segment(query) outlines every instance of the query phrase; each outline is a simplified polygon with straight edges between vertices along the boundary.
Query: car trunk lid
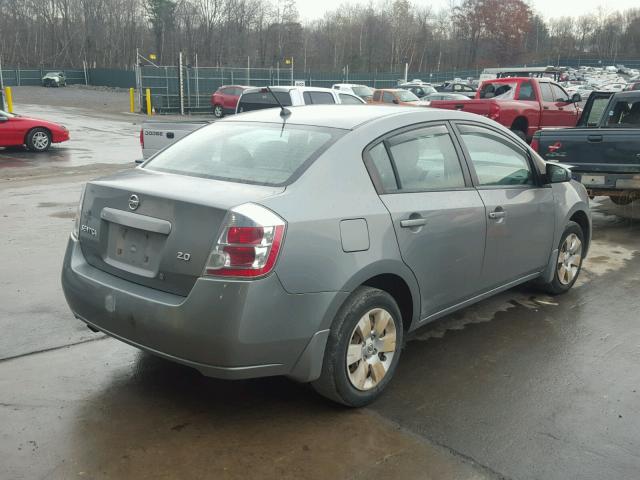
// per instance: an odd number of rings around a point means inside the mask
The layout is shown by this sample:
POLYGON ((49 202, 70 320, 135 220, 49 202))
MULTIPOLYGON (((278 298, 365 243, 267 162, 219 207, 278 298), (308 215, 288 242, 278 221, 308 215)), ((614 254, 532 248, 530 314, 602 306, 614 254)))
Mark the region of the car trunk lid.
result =
POLYGON ((158 172, 142 169, 137 169, 88 183, 86 188, 81 217, 79 239, 83 253, 88 263, 101 270, 133 282, 160 290, 184 296, 188 295, 195 282, 201 275, 226 213, 232 207, 249 202, 256 202, 282 192, 285 187, 260 186, 158 172))

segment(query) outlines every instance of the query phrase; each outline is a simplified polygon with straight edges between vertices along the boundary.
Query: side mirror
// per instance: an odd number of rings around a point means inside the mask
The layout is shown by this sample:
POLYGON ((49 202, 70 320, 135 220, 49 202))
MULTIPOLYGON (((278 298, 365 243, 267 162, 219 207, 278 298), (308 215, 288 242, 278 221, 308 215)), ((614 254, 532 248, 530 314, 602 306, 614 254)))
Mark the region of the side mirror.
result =
POLYGON ((554 163, 546 163, 546 175, 547 183, 553 184, 554 183, 558 183, 569 182, 571 179, 571 171, 565 167, 561 165, 554 163))
POLYGON ((397 104, 399 104, 399 101, 397 99, 393 99, 392 102, 392 103, 397 104))
POLYGON ((578 103, 582 102, 582 98, 580 94, 579 93, 575 93, 572 95, 571 102, 574 103, 578 103))
POLYGON ((0 122, 7 122, 9 120, 8 117, 2 116, 0 116, 0 122))

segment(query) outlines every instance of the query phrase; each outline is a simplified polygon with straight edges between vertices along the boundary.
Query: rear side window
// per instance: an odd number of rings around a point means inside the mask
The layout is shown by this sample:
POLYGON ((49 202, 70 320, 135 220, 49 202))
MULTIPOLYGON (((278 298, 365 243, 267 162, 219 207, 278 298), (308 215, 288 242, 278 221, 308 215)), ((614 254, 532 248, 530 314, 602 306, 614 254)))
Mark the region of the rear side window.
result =
POLYGON ((533 177, 526 153, 498 134, 486 128, 466 125, 459 125, 462 139, 466 147, 477 176, 480 186, 502 186, 525 185, 533 184, 533 177))
POLYGON ((588 114, 588 116, 585 121, 587 127, 592 127, 598 125, 610 100, 609 96, 604 97, 595 97, 591 105, 591 109, 588 114))
POLYGON ((306 105, 315 104, 335 104, 335 101, 333 95, 327 92, 321 92, 307 91, 302 94, 306 105))
POLYGON ((317 157, 347 131, 323 127, 310 127, 298 125, 246 122, 218 122, 202 128, 170 146, 144 165, 147 169, 185 175, 254 184, 279 186, 288 184, 300 175, 317 157))
MULTIPOLYGON (((244 94, 241 99, 238 106, 238 112, 241 113, 241 112, 257 110, 268 108, 278 107, 278 105, 271 93, 267 92, 253 92, 244 94)), ((283 106, 291 106, 292 104, 291 98, 289 92, 273 92, 276 96, 283 106)))
POLYGON ((383 190, 388 193, 397 191, 397 185, 393 168, 385 147, 384 143, 379 143, 369 151, 369 156, 377 172, 383 190))
POLYGON ((443 126, 423 128, 400 134, 388 140, 391 154, 397 172, 401 190, 416 191, 426 190, 460 188, 465 186, 464 178, 457 153, 447 129, 443 126))
POLYGON ((375 101, 380 101, 381 97, 381 91, 375 91, 373 95, 374 102, 375 101))

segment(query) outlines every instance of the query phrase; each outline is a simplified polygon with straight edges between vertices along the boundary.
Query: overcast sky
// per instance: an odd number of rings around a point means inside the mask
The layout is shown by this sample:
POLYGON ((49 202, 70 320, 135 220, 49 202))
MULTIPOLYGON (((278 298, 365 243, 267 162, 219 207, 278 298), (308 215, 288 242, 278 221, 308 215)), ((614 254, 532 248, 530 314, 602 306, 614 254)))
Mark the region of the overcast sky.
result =
MULTIPOLYGON (((596 11, 598 7, 607 5, 603 0, 529 0, 532 7, 546 18, 562 16, 581 15, 596 11)), ((297 4, 300 15, 304 19, 312 19, 321 18, 326 11, 334 10, 344 4, 353 4, 357 3, 368 4, 369 0, 353 0, 346 2, 343 0, 297 0, 297 4)), ((617 0, 614 2, 609 2, 607 6, 604 11, 622 10, 633 7, 638 7, 640 3, 638 0, 617 0), (615 9, 611 7, 615 5, 615 9)), ((430 5, 437 9, 448 6, 451 2, 448 0, 412 0, 414 4, 430 5)), ((379 0, 374 0, 374 3, 379 3, 379 0)))

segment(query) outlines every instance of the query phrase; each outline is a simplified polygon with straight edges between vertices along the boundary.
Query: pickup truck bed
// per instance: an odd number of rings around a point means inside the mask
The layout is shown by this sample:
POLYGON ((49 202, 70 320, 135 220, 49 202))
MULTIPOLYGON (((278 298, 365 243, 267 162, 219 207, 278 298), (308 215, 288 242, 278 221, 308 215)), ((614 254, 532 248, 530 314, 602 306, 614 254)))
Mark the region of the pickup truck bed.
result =
POLYGON ((608 92, 593 92, 586 103, 584 111, 576 128, 554 129, 544 129, 536 133, 531 145, 545 160, 561 162, 570 165, 575 179, 583 183, 591 195, 609 195, 615 203, 627 203, 640 196, 640 92, 631 91, 618 93, 608 92))

